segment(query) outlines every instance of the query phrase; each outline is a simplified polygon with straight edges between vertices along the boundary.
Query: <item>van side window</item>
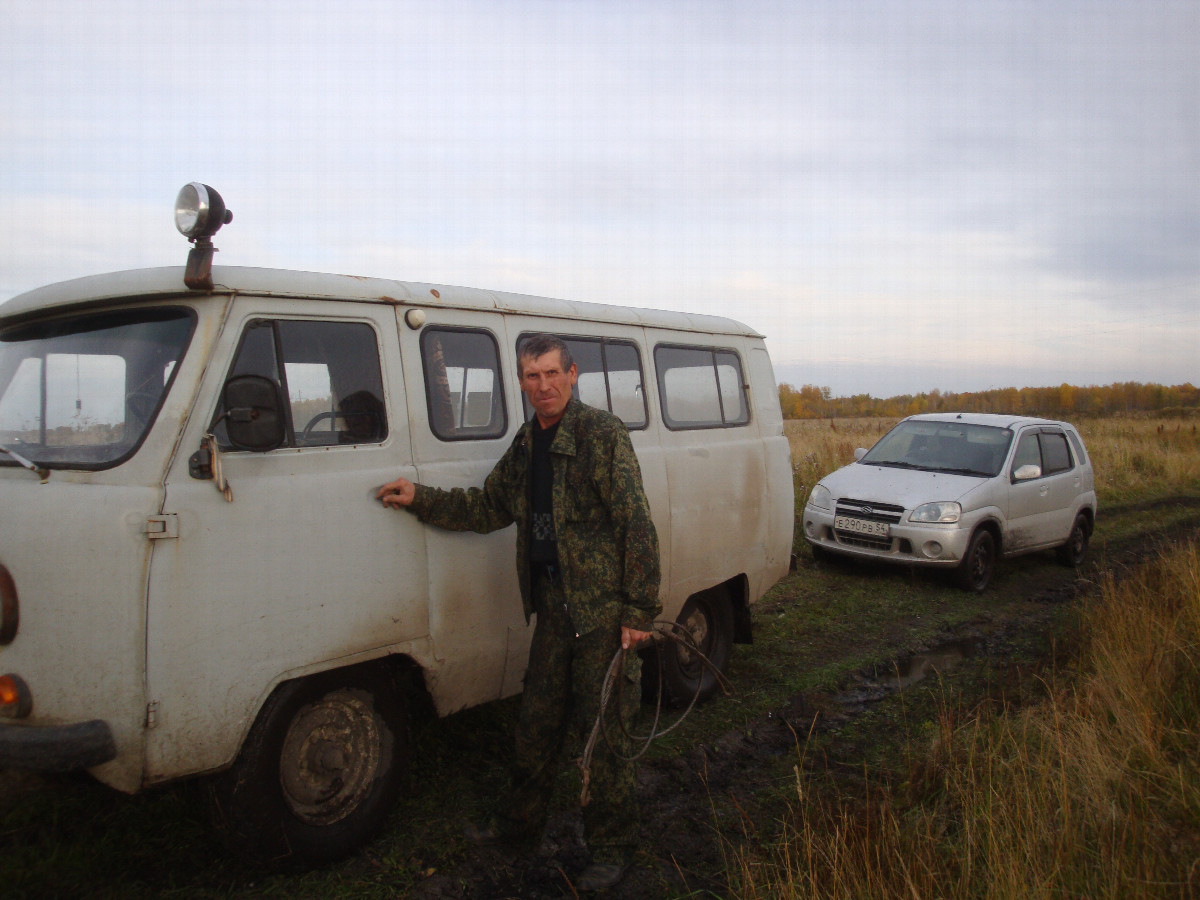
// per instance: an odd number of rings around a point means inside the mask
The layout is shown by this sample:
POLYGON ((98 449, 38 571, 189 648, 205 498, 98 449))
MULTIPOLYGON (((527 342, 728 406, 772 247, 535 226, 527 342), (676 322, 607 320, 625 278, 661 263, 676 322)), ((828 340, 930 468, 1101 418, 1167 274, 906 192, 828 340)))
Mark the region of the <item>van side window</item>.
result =
POLYGON ((483 331, 429 327, 422 332, 420 343, 430 425, 435 435, 442 440, 492 439, 503 436, 508 429, 497 343, 492 335, 483 331))
MULTIPOLYGON (((285 447, 303 447, 382 442, 388 433, 377 340, 373 328, 365 323, 259 319, 248 323, 228 378, 249 373, 273 379, 287 399, 285 447)), ((213 429, 221 447, 228 447, 223 423, 213 429)))
POLYGON ((729 427, 748 424, 749 410, 746 397, 746 386, 739 357, 732 351, 709 348, 660 345, 654 348, 659 390, 665 424, 672 429, 687 429, 729 427))
MULTIPOLYGON (((578 370, 578 380, 572 394, 575 398, 590 406, 612 412, 631 430, 645 428, 648 420, 640 358, 636 345, 631 342, 604 338, 573 337, 556 334, 566 343, 578 370)), ((527 398, 523 396, 525 419, 534 414, 527 398)), ((518 350, 527 336, 523 334, 518 340, 518 350)))

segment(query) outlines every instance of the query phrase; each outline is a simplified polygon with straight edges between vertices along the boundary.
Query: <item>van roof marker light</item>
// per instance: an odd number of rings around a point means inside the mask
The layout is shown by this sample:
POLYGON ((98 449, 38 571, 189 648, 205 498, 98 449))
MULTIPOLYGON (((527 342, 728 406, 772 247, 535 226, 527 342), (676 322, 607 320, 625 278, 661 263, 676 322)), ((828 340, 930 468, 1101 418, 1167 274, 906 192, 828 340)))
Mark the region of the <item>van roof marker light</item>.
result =
POLYGON ((184 280, 188 288, 195 290, 212 290, 213 284, 211 272, 213 253, 217 252, 210 238, 223 226, 231 222, 233 215, 218 192, 210 186, 197 182, 192 182, 184 186, 177 195, 174 214, 176 227, 194 246, 189 254, 184 280))

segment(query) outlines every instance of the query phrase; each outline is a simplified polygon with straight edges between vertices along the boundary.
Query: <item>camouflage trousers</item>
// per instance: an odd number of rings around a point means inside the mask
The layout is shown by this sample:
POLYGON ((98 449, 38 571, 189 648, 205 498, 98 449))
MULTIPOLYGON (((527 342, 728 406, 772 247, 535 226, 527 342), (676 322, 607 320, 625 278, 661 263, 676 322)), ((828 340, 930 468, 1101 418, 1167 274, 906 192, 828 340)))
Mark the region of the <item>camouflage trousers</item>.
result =
MULTIPOLYGON (((537 616, 516 732, 513 785, 506 813, 505 829, 515 833, 540 833, 544 825, 567 743, 580 753, 597 716, 604 677, 620 642, 620 625, 616 621, 577 637, 566 610, 561 586, 541 578, 533 590, 537 616)), ((583 809, 584 833, 595 863, 629 863, 640 840, 635 765, 614 755, 609 744, 624 756, 630 755, 629 743, 616 723, 619 690, 615 686, 606 716, 608 741, 599 737, 591 760, 590 801, 583 809)), ((620 690, 621 715, 626 723, 632 724, 640 703, 640 658, 629 652, 620 690)))

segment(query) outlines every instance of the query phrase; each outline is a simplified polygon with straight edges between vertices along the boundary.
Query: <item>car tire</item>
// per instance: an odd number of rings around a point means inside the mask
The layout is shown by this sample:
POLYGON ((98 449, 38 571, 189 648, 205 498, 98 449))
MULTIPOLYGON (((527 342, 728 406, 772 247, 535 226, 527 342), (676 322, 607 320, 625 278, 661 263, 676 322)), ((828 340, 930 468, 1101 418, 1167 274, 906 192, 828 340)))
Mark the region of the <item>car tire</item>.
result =
POLYGON ((674 641, 659 642, 644 654, 643 696, 653 703, 661 686, 663 702, 672 707, 684 706, 696 698, 701 701, 713 695, 722 681, 713 667, 723 674, 726 670, 732 653, 733 635, 733 612, 728 595, 724 590, 714 588, 694 595, 685 603, 676 621, 681 630, 689 635, 699 651, 710 661, 711 667, 686 647, 674 641))
POLYGON ((1060 562, 1067 567, 1076 568, 1081 565, 1086 555, 1089 543, 1090 531, 1088 520, 1083 514, 1079 514, 1076 518, 1067 541, 1056 550, 1060 562))
POLYGON ((253 864, 275 870, 307 869, 344 857, 374 835, 394 805, 407 764, 408 739, 406 707, 403 696, 388 677, 357 669, 284 683, 266 700, 232 768, 210 782, 210 809, 219 834, 233 854, 253 864))
POLYGON ((995 541, 991 532, 986 529, 979 529, 972 537, 965 555, 956 572, 956 579, 958 586, 965 590, 977 593, 984 591, 989 583, 994 569, 996 558, 995 541))

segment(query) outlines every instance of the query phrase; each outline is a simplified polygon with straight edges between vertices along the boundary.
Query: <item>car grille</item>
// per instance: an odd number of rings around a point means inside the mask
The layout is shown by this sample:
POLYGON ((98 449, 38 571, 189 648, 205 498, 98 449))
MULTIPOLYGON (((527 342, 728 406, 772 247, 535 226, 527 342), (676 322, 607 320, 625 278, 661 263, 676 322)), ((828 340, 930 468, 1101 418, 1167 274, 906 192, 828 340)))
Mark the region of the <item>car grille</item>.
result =
MULTIPOLYGON (((904 507, 890 504, 847 498, 841 498, 836 505, 835 515, 886 523, 892 525, 899 523, 904 512, 904 507)), ((889 552, 892 542, 890 538, 877 537, 839 530, 834 530, 836 540, 842 544, 889 552)))

